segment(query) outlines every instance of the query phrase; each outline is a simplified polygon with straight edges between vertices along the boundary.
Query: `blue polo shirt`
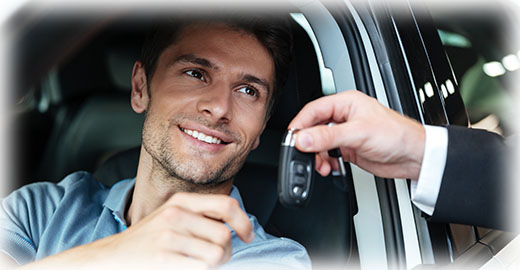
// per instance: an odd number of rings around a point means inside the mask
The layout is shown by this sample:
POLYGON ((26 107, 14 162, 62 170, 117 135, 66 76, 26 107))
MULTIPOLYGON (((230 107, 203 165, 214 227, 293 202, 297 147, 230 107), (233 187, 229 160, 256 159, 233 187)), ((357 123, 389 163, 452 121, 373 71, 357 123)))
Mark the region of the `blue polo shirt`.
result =
MULTIPOLYGON (((127 228, 124 214, 133 192, 135 179, 122 180, 109 189, 100 183, 90 174, 86 172, 77 172, 68 176, 57 184, 53 183, 43 182, 27 185, 15 191, 2 200, 0 212, 0 249, 22 265, 63 251, 78 246, 121 232, 127 228)), ((223 269, 230 268, 239 269, 243 266, 270 269, 310 269, 310 260, 304 247, 292 240, 285 238, 277 238, 266 233, 253 215, 248 214, 255 236, 254 241, 248 244, 242 242, 232 229, 232 244, 233 254, 231 260, 220 268, 223 269)), ((233 186, 230 196, 238 201, 244 211, 244 207, 238 189, 233 186)))

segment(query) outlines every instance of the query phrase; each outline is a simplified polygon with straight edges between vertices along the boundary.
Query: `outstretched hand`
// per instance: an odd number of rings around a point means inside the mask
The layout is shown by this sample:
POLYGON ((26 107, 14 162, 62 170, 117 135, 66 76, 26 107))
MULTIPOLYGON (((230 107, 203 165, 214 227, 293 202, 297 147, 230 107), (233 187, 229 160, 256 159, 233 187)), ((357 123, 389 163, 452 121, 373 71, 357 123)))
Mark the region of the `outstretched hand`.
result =
POLYGON ((351 90, 320 98, 307 104, 289 124, 289 128, 303 129, 297 133, 296 148, 304 152, 316 152, 316 170, 324 176, 329 174, 334 164, 327 154, 327 150, 339 148, 345 161, 351 162, 364 169, 378 176, 386 178, 403 178, 418 179, 424 152, 425 138, 425 130, 421 124, 394 111, 381 105, 377 100, 355 90, 351 90), (330 122, 334 122, 336 125, 326 126, 330 122))

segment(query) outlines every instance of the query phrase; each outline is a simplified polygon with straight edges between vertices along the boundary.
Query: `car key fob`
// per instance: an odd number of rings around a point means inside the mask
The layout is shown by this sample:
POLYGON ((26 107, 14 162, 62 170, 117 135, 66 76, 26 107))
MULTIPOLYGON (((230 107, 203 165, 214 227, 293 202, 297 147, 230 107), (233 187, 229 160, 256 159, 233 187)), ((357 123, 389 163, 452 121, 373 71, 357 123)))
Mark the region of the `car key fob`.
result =
POLYGON ((280 154, 278 177, 278 190, 280 201, 284 206, 293 207, 303 207, 308 200, 313 180, 313 176, 315 157, 315 153, 305 153, 300 151, 295 148, 295 138, 298 131, 297 129, 289 129, 286 133, 282 142, 280 154))

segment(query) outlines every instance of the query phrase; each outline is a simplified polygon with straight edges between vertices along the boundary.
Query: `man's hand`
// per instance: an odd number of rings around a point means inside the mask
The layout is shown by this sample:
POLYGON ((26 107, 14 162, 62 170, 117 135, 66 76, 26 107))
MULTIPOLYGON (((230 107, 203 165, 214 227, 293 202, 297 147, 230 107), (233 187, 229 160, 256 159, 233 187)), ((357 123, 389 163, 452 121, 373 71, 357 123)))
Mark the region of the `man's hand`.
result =
POLYGON ((321 98, 307 104, 289 124, 289 128, 298 128, 303 129, 297 133, 296 148, 305 152, 319 152, 316 156, 316 169, 322 176, 329 175, 333 163, 325 151, 340 147, 343 158, 378 176, 388 178, 405 178, 418 179, 424 152, 425 136, 424 127, 419 123, 383 106, 376 100, 358 91, 352 90, 321 98), (330 126, 324 125, 329 122, 333 122, 337 125, 330 126))
POLYGON ((226 223, 234 229, 239 238, 246 242, 252 241, 254 236, 251 224, 247 216, 241 209, 237 201, 226 195, 206 195, 191 193, 177 193, 169 199, 166 203, 139 222, 123 232, 91 243, 83 246, 77 247, 26 266, 30 268, 41 269, 54 269, 58 267, 65 267, 71 269, 168 269, 207 269, 224 263, 230 259, 232 251, 231 242, 231 232, 226 223))

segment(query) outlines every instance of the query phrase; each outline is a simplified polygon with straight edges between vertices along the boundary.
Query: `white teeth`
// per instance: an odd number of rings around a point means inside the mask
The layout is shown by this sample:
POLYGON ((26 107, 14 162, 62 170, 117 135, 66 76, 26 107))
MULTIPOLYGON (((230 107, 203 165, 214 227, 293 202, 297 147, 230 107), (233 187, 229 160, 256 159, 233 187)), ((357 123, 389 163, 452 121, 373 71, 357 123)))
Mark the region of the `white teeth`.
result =
POLYGON ((190 130, 182 128, 181 130, 185 132, 187 134, 201 141, 212 144, 220 144, 221 142, 221 140, 219 139, 205 134, 194 130, 190 130))

